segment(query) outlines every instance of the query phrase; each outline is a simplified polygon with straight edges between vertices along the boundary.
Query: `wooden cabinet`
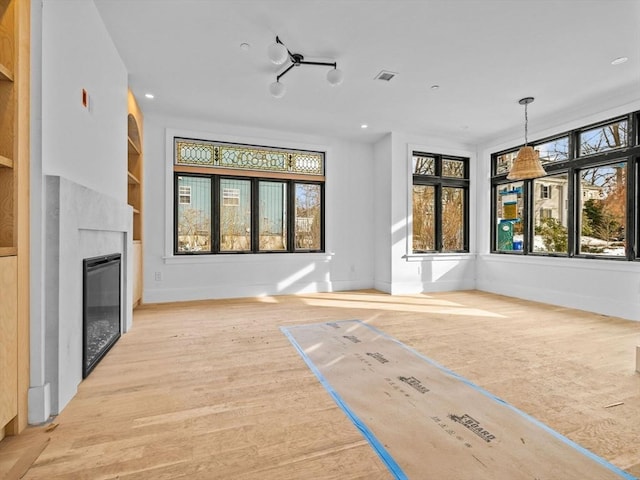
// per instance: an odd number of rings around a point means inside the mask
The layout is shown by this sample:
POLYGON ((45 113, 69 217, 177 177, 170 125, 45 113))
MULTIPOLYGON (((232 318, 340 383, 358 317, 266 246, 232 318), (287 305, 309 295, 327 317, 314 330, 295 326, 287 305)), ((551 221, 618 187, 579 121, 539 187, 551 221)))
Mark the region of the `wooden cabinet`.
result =
POLYGON ((143 117, 135 98, 130 90, 128 96, 128 169, 127 173, 128 191, 128 202, 133 208, 133 262, 134 266, 133 293, 133 301, 134 307, 141 303, 143 278, 142 274, 143 236, 143 193, 142 189, 143 169, 142 127, 143 123, 143 117))
POLYGON ((29 383, 29 154, 29 50, 30 0, 0 0, 0 333, 0 439, 7 435, 19 433, 27 425, 27 402, 29 383))
POLYGON ((1 307, 0 312, 0 387, 0 425, 5 426, 16 416, 17 412, 17 295, 17 256, 12 256, 0 257, 0 303, 1 307))

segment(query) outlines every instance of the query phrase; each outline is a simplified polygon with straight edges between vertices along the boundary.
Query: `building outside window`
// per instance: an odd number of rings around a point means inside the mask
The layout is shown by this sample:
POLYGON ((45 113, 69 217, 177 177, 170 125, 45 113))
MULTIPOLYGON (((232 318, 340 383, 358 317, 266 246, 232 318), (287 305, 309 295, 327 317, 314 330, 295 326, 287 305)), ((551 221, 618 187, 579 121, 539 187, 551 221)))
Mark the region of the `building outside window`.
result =
POLYGON ((412 193, 412 253, 454 252, 467 252, 469 248, 468 237, 469 209, 468 190, 469 186, 468 159, 413 151, 412 160, 413 188, 412 193))
POLYGON ((535 200, 533 205, 534 219, 534 233, 533 252, 567 253, 568 240, 568 214, 567 209, 568 185, 568 174, 564 173, 533 180, 533 190, 540 193, 534 195, 535 200))
POLYGON ((222 193, 222 202, 223 206, 240 206, 240 188, 223 188, 222 193))
POLYGON ((176 138, 174 158, 175 185, 174 254, 210 254, 231 253, 324 252, 324 153, 224 143, 208 141, 176 138))
POLYGON ((506 176, 519 148, 492 155, 492 251, 496 253, 527 254, 636 260, 636 253, 639 242, 637 225, 639 212, 637 207, 639 146, 638 133, 638 112, 570 132, 551 139, 533 143, 547 173, 545 177, 517 182, 507 181, 506 176))
POLYGON ((191 186, 180 185, 179 188, 179 203, 182 205, 190 205, 191 203, 191 186))

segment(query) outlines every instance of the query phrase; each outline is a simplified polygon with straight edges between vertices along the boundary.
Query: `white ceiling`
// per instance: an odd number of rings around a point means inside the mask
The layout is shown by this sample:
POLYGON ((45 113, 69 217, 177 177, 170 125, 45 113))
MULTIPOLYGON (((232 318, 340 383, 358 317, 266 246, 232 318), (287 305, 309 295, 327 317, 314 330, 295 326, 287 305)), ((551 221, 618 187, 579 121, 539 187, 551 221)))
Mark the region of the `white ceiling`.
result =
POLYGON ((537 99, 529 108, 530 127, 547 124, 572 113, 592 113, 640 98, 640 0, 154 0, 94 0, 130 74, 130 85, 146 114, 161 113, 204 120, 374 141, 388 131, 456 137, 470 145, 522 130, 524 111, 517 101, 528 95, 537 99), (325 79, 327 67, 300 66, 281 78, 288 91, 282 99, 271 98, 267 87, 284 68, 271 64, 265 53, 277 34, 291 51, 304 54, 306 60, 335 61, 346 76, 342 85, 332 88, 325 79), (390 83, 373 79, 383 69, 399 73, 390 83), (613 67, 611 60, 626 55, 628 62, 613 67), (144 99, 145 92, 155 93, 155 100, 144 99), (248 52, 240 49, 241 42, 251 44, 248 52), (362 131, 362 122, 370 126, 362 131))

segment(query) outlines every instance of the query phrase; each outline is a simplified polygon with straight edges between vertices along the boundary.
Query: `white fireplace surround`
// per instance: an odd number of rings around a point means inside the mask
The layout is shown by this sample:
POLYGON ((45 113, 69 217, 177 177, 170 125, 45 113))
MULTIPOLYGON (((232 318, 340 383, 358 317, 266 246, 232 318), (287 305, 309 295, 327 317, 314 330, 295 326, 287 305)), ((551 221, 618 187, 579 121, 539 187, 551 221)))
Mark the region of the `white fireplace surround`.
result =
POLYGON ((45 325, 44 340, 37 348, 39 358, 45 365, 45 385, 32 385, 30 391, 29 418, 47 418, 49 413, 58 415, 75 394, 82 379, 82 353, 83 331, 82 322, 83 280, 82 259, 116 252, 122 254, 122 329, 124 334, 132 325, 132 248, 133 214, 132 207, 111 197, 58 176, 45 176, 45 243, 44 248, 45 266, 43 292, 45 325))

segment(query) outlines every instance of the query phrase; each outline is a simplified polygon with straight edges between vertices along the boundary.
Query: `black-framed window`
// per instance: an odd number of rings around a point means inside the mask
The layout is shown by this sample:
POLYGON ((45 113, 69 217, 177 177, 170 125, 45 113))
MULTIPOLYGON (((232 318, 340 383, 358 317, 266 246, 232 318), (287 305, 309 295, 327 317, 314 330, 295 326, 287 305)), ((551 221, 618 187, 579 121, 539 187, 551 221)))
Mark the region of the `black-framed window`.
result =
POLYGON ((231 144, 179 138, 175 140, 174 191, 174 254, 267 253, 324 252, 324 153, 231 144))
POLYGON ((639 111, 531 143, 537 151, 547 174, 541 178, 516 182, 507 180, 506 176, 517 153, 519 147, 492 154, 492 178, 491 251, 495 253, 631 260, 636 260, 639 241, 639 210, 638 205, 640 144, 638 140, 638 126, 639 111))
POLYGON ((469 252, 469 158, 459 157, 415 151, 412 154, 412 174, 413 178, 412 199, 412 253, 469 252))

